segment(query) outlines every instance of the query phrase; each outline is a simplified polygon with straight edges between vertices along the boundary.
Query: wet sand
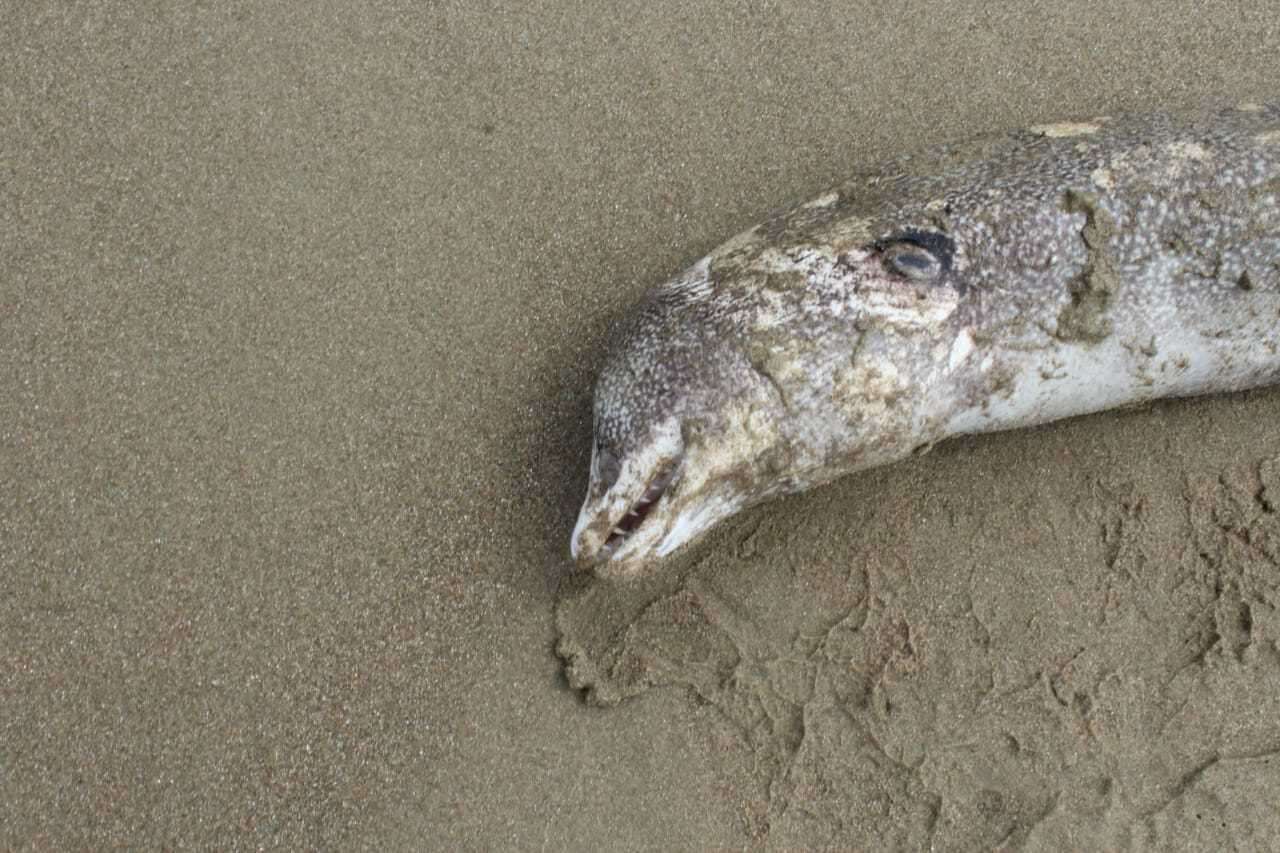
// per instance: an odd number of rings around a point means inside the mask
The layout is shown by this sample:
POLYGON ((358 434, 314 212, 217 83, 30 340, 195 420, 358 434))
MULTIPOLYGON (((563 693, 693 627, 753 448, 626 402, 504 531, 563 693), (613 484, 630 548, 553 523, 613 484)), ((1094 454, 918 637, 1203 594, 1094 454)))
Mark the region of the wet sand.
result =
POLYGON ((1279 837, 1280 673, 1280 392, 1173 403, 939 446, 932 454, 742 514, 650 581, 621 588, 571 574, 566 541, 587 475, 590 390, 608 322, 647 289, 774 208, 814 195, 865 163, 945 140, 1057 118, 1280 97, 1280 30, 1267 3, 1081 3, 810 6, 755 2, 694 9, 675 3, 580 6, 555 0, 522 12, 487 4, 137 7, 103 3, 2 16, 0 39, 0 848, 178 847, 573 848, 816 846, 865 848, 1268 847, 1279 837))

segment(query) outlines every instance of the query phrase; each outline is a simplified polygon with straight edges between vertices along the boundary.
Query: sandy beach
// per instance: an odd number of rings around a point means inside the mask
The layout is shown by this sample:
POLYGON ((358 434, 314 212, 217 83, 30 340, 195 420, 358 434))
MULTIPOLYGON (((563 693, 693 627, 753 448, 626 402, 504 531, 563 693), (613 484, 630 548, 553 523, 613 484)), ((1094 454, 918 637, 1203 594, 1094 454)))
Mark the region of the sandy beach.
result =
POLYGON ((610 320, 728 236, 889 156, 968 136, 1065 118, 1280 99, 1280 23, 1267 2, 1092 3, 610 3, 130 4, 93 1, 0 14, 0 849, 425 849, 1266 849, 1280 842, 1280 390, 1170 402, 1020 432, 946 442, 926 455, 742 513, 643 582, 606 584, 572 570, 567 541, 587 481, 591 390, 610 320))

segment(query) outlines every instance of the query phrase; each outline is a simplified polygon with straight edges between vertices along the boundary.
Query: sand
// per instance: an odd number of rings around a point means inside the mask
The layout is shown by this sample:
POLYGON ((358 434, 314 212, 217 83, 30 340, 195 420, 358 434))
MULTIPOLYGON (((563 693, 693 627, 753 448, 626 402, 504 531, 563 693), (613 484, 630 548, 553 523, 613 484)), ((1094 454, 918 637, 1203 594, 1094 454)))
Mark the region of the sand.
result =
POLYGON ((1280 837, 1274 793, 1280 785, 1280 391, 1157 405, 1019 433, 946 443, 928 455, 747 512, 640 585, 598 584, 570 572, 566 540, 587 478, 590 391, 608 323, 650 287, 772 209, 816 194, 858 167, 906 149, 1043 120, 1278 97, 1280 31, 1269 3, 1066 3, 582 4, 553 0, 521 9, 478 3, 82 4, 9 10, 0 30, 0 848, 136 847, 429 849, 834 846, 853 848, 1269 847, 1280 837))

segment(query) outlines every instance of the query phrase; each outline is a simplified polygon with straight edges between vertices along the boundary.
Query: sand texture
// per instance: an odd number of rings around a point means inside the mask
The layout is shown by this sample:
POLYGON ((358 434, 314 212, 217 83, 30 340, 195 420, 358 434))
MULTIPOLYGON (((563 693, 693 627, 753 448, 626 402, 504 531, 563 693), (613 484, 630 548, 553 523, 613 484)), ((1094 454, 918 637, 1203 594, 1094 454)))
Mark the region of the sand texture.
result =
POLYGON ((1280 98, 1280 25, 1270 2, 1148 2, 742 3, 117 3, 89 2, 0 7, 0 849, 595 849, 836 847, 846 849, 1268 849, 1280 845, 1280 392, 1265 391, 1101 415, 1030 431, 945 443, 927 455, 743 513, 645 582, 622 587, 572 573, 566 543, 587 480, 591 388, 610 320, 724 238, 884 157, 986 132, 1064 118, 1280 98))

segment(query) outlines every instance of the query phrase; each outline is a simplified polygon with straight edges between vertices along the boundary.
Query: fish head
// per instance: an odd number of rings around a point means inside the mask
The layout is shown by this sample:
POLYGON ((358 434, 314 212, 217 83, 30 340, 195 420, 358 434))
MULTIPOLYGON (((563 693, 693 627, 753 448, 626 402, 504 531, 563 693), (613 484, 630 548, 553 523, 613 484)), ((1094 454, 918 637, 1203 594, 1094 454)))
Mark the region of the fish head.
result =
POLYGON ((899 229, 838 252, 829 240, 780 248, 767 242, 729 245, 656 291, 617 328, 595 389, 593 446, 588 491, 572 536, 570 550, 578 565, 605 576, 634 576, 746 506, 904 455, 919 443, 918 410, 923 399, 911 367, 933 361, 921 352, 937 345, 961 293, 951 278, 953 245, 949 237, 917 229, 899 229))
POLYGON ((777 395, 750 365, 733 334, 717 334, 717 319, 710 312, 724 307, 710 305, 704 264, 652 294, 615 332, 595 389, 593 408, 593 442, 587 493, 571 538, 570 550, 577 564, 604 576, 634 576, 758 498, 752 484, 765 481, 760 472, 776 462, 785 441, 778 429, 777 395))

